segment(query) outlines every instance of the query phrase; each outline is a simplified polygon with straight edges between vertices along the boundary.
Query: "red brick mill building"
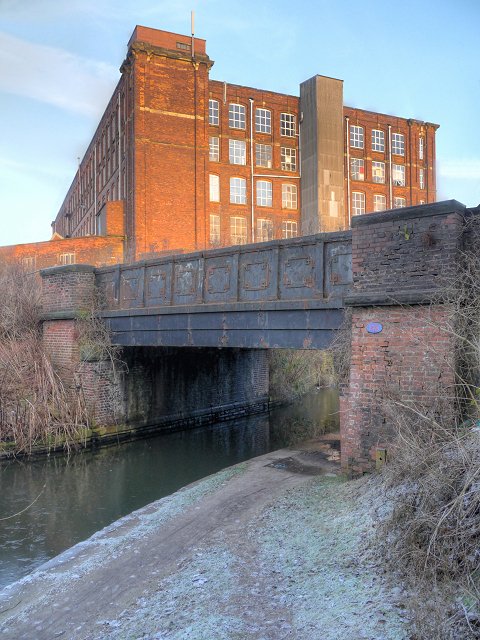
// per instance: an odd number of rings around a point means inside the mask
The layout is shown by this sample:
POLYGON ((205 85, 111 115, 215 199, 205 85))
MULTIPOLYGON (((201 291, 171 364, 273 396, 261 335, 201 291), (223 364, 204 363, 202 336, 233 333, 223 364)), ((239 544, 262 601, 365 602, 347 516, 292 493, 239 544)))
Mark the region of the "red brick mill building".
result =
POLYGON ((431 202, 436 200, 435 133, 439 125, 350 108, 343 105, 343 81, 316 75, 300 85, 300 97, 210 80, 211 61, 204 40, 137 26, 128 44, 128 54, 120 69, 122 74, 53 225, 54 241, 0 248, 5 260, 21 259, 28 270, 75 262, 99 265, 144 259, 167 253, 179 253, 215 247, 347 229, 352 215, 431 202))

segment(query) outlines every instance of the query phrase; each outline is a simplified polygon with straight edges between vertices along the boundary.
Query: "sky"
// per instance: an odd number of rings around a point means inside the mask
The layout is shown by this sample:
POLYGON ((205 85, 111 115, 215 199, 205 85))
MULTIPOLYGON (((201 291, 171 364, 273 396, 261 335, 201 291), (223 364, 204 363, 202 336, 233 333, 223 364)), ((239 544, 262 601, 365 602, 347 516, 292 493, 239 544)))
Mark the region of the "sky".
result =
POLYGON ((437 135, 437 200, 455 199, 470 207, 480 204, 480 37, 480 0, 403 0, 399 2, 376 0, 287 1, 283 0, 166 0, 0 0, 0 246, 46 240, 51 237, 51 221, 55 218, 111 94, 120 76, 119 68, 126 55, 126 45, 136 25, 190 35, 190 11, 195 11, 195 37, 206 39, 207 54, 215 61, 209 78, 299 96, 299 84, 316 74, 344 80, 344 105, 439 124, 437 135))

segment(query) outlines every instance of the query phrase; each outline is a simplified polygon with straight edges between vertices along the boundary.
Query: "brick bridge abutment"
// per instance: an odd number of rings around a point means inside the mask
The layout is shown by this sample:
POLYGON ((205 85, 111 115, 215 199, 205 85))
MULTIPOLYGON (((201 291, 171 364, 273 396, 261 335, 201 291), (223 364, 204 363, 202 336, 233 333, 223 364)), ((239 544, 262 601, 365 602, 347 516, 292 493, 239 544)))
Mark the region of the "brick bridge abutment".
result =
MULTIPOLYGON (((320 277, 325 284, 316 301, 293 301, 289 308, 297 324, 301 303, 307 317, 316 309, 330 317, 343 307, 351 310, 351 356, 349 381, 341 397, 342 464, 352 474, 372 471, 376 467, 377 451, 387 448, 392 432, 385 401, 433 408, 441 394, 453 396, 455 356, 453 336, 443 328, 451 315, 451 308, 441 300, 442 291, 454 275, 461 248, 466 207, 453 200, 444 202, 352 217, 351 246, 351 285, 346 293, 345 279, 332 272, 327 276, 327 265, 338 264, 337 254, 343 259, 350 236, 337 234, 338 253, 317 247, 327 245, 329 234, 296 239, 316 246, 317 255, 327 256, 322 273, 315 279, 306 280, 310 293, 317 290, 320 277), (338 281, 342 291, 335 296, 325 286, 334 287, 338 281)), ((161 415, 171 420, 192 418, 191 424, 201 424, 213 417, 228 417, 268 403, 268 350, 262 337, 263 348, 244 349, 231 346, 136 346, 133 336, 129 347, 123 342, 129 373, 116 383, 108 364, 85 358, 78 340, 77 318, 90 309, 95 281, 95 269, 87 265, 69 265, 45 270, 41 273, 44 305, 44 341, 54 364, 68 386, 78 385, 80 375, 87 404, 100 435, 118 433, 120 424, 125 433, 152 427, 161 415)), ((305 250, 293 247, 310 271, 317 268, 316 258, 303 257, 305 250)), ((279 295, 277 303, 270 303, 278 317, 283 303, 279 295)), ((267 313, 259 302, 258 315, 265 326, 267 313)), ((235 321, 240 322, 246 313, 245 303, 235 321)), ((332 338, 339 324, 330 320, 332 338)), ((248 251, 267 251, 270 244, 264 248, 249 247, 248 251)), ((278 277, 279 287, 289 281, 278 277)), ((287 248, 275 247, 276 255, 287 248)), ((291 258, 284 261, 288 269, 292 263, 291 258)), ((245 335, 252 328, 246 322, 245 335)), ((323 332, 329 327, 319 324, 323 332)), ((132 315, 132 337, 135 319, 132 315)), ((232 314, 236 304, 230 304, 232 314)))

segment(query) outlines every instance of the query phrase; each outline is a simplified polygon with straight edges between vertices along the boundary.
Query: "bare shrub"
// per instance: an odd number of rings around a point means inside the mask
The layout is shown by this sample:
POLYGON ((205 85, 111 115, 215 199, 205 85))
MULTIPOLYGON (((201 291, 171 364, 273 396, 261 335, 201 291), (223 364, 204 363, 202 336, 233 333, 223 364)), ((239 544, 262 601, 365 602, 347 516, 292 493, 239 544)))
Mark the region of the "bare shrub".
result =
POLYGON ((2 342, 22 339, 28 336, 38 336, 40 331, 41 293, 38 276, 26 274, 24 269, 19 264, 11 265, 6 263, 1 266, 0 273, 0 338, 2 342))
POLYGON ((391 514, 378 526, 378 541, 385 559, 405 584, 410 594, 408 600, 415 640, 480 638, 480 387, 479 382, 480 360, 480 257, 476 249, 480 242, 479 223, 475 217, 467 223, 464 235, 465 251, 460 257, 456 274, 446 282, 438 301, 451 310, 441 327, 432 325, 432 329, 447 332, 455 347, 456 361, 450 364, 455 367, 456 385, 454 397, 439 395, 434 406, 424 407, 413 403, 408 406, 390 397, 383 408, 395 433, 395 438, 389 449, 391 459, 381 475, 392 509, 391 514))
POLYGON ((351 345, 353 307, 348 307, 343 310, 343 320, 328 351, 332 360, 337 383, 341 390, 348 386, 350 373, 351 345))
POLYGON ((311 350, 272 349, 270 353, 269 368, 269 383, 270 395, 276 400, 286 400, 305 393, 314 386, 329 386, 335 383, 335 376, 331 354, 327 351, 311 350))
MULTIPOLYGON (((59 372, 54 369, 48 353, 44 349, 41 332, 41 300, 38 276, 25 274, 18 265, 4 265, 0 278, 0 446, 6 454, 30 453, 38 444, 43 448, 70 448, 78 446, 86 436, 91 420, 87 410, 81 376, 83 364, 81 359, 73 372, 74 388, 66 388, 59 372)), ((106 360, 110 361, 113 375, 121 368, 118 349, 111 345, 109 332, 104 323, 97 315, 100 298, 98 294, 91 308, 77 322, 80 344, 81 357, 97 361, 101 369, 106 360)))

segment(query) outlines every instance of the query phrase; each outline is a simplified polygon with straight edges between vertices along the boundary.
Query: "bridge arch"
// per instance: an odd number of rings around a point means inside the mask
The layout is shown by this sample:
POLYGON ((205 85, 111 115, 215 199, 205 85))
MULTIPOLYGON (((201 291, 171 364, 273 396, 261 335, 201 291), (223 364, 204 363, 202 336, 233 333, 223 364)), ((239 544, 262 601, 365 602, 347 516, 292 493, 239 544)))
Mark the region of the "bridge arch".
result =
MULTIPOLYGON (((454 200, 353 217, 351 231, 332 233, 206 251, 96 269, 87 265, 70 265, 42 271, 44 303, 44 339, 58 367, 80 358, 75 337, 75 316, 84 308, 95 283, 105 291, 109 308, 102 314, 113 332, 115 343, 127 349, 194 349, 201 347, 216 354, 217 368, 229 360, 238 381, 249 379, 248 371, 256 369, 261 384, 246 389, 240 403, 266 399, 265 356, 269 348, 327 349, 341 324, 344 307, 353 307, 350 379, 341 401, 342 463, 350 472, 359 473, 374 469, 377 448, 385 447, 391 434, 379 400, 387 390, 403 402, 432 402, 439 390, 454 385, 454 343, 448 333, 431 333, 432 317, 441 322, 447 310, 438 298, 446 278, 454 272, 456 260, 462 249, 462 230, 467 212, 465 206, 454 200), (381 326, 381 331, 371 332, 366 328, 371 322, 381 326)), ((106 370, 101 376, 84 362, 84 377, 98 423, 106 428, 112 417, 107 400, 112 397, 112 383, 106 370)), ((148 358, 159 357, 151 350, 148 358)))

